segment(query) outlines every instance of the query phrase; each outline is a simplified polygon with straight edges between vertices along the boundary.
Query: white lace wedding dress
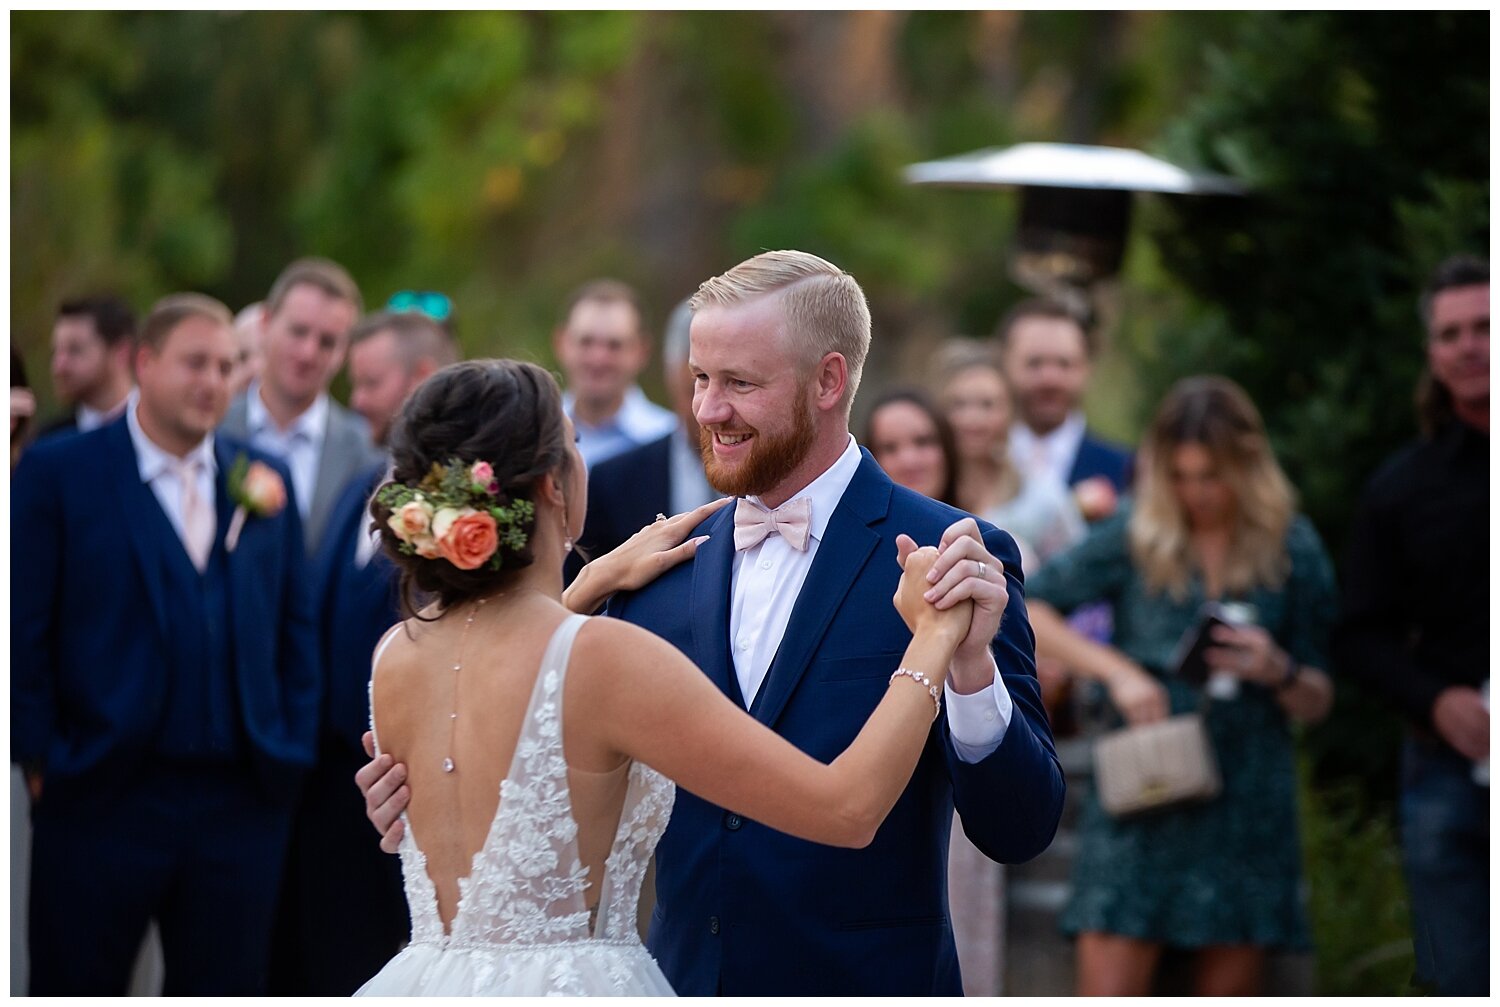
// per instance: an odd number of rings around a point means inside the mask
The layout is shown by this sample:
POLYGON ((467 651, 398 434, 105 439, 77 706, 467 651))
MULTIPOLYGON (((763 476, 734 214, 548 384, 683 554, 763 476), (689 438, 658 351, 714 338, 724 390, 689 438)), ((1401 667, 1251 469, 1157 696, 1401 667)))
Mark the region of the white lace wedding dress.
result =
POLYGON ((546 649, 508 775, 500 785, 500 802, 483 847, 475 854, 469 876, 459 881, 460 898, 450 933, 445 935, 424 855, 408 822, 399 848, 412 926, 410 944, 359 990, 357 995, 605 995, 620 996, 673 995, 673 990, 638 938, 636 921, 640 889, 648 862, 667 824, 674 799, 673 782, 642 764, 632 763, 623 810, 605 866, 597 917, 592 927, 583 896, 587 872, 580 862, 562 743, 563 686, 573 639, 586 618, 574 615, 564 619, 546 649))

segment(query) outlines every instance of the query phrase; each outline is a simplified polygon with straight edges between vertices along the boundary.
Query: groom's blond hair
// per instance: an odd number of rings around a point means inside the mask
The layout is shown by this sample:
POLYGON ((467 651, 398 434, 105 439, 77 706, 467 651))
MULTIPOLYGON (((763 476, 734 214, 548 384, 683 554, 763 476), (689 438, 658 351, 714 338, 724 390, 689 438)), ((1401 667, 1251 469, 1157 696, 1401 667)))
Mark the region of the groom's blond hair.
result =
POLYGON ((839 352, 847 363, 848 383, 843 404, 847 416, 857 390, 871 339, 871 319, 865 294, 852 276, 835 265, 813 254, 794 250, 766 251, 701 284, 689 303, 694 312, 710 307, 732 307, 772 294, 779 294, 788 341, 816 362, 829 352, 839 352))

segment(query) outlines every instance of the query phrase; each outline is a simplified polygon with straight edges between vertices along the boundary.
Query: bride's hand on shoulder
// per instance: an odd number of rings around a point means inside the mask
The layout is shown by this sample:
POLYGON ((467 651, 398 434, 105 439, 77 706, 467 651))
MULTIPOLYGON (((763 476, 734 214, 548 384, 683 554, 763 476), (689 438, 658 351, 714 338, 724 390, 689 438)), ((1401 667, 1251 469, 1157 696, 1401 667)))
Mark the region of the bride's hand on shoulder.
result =
POLYGON ((897 537, 897 561, 904 569, 892 602, 913 635, 924 633, 935 634, 956 646, 968 632, 972 611, 972 602, 964 601, 942 611, 926 600, 925 595, 930 588, 927 576, 939 556, 938 548, 932 546, 919 547, 914 540, 904 534, 897 537))
POLYGON ((640 589, 668 570, 691 558, 708 536, 687 537, 699 524, 735 498, 724 497, 672 517, 662 517, 644 527, 614 550, 588 563, 563 596, 564 604, 573 611, 586 614, 594 612, 612 593, 640 589))

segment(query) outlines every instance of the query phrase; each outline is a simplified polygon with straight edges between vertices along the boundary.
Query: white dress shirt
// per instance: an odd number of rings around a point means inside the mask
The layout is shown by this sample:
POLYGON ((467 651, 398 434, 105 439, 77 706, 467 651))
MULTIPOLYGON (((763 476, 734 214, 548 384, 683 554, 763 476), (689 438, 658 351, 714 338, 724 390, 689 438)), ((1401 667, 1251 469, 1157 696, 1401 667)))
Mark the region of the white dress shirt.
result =
POLYGON ((1036 476, 1051 477, 1067 487, 1086 428, 1086 422, 1082 411, 1072 411, 1060 426, 1046 434, 1038 435, 1023 423, 1014 423, 1009 432, 1009 450, 1010 458, 1026 479, 1036 476))
POLYGON ((598 463, 632 448, 656 441, 678 427, 679 423, 675 413, 651 402, 638 386, 632 385, 625 393, 620 409, 602 424, 594 425, 580 421, 575 412, 576 398, 570 393, 564 393, 562 403, 564 411, 573 420, 578 437, 578 447, 586 466, 591 468, 598 463))
POLYGON ((375 525, 370 515, 370 505, 381 486, 392 478, 393 470, 389 465, 385 474, 370 495, 361 514, 356 538, 355 561, 357 567, 361 569, 366 567, 380 548, 381 536, 380 528, 375 525))
POLYGON ((138 406, 134 401, 126 411, 127 425, 134 448, 141 480, 150 487, 190 556, 183 513, 183 487, 179 467, 183 461, 198 461, 195 478, 197 494, 217 535, 217 497, 215 487, 217 468, 213 451, 214 439, 212 432, 182 459, 161 448, 145 434, 138 421, 138 406))
MULTIPOLYGON (((831 466, 792 499, 807 497, 812 504, 807 551, 795 551, 780 534, 771 534, 755 546, 735 553, 732 570, 730 621, 730 643, 738 684, 747 706, 752 705, 771 666, 830 519, 859 466, 863 456, 851 434, 846 450, 831 466)), ((994 685, 971 695, 962 696, 946 691, 949 724, 958 754, 968 762, 978 762, 1002 743, 1013 705, 996 668, 994 685)), ((751 502, 764 507, 758 497, 749 497, 751 502)))
POLYGON ((323 393, 285 430, 279 427, 268 411, 262 398, 258 380, 248 389, 246 418, 248 435, 252 445, 285 462, 290 470, 294 493, 300 515, 305 522, 309 514, 328 425, 330 406, 327 392, 323 393))
POLYGON ((107 410, 97 410, 82 404, 78 406, 75 419, 77 431, 81 433, 92 431, 119 417, 127 409, 133 405, 137 396, 137 391, 133 387, 124 400, 107 410))

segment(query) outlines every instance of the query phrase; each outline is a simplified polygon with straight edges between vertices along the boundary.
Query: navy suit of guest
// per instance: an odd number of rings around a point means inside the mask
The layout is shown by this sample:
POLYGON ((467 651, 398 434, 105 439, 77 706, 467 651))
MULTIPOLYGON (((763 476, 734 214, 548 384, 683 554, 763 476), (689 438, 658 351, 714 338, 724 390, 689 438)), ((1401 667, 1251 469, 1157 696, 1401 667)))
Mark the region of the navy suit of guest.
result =
POLYGON ((410 929, 399 863, 370 842, 362 799, 351 778, 366 760, 360 739, 369 726, 368 690, 372 655, 381 636, 400 619, 398 570, 379 550, 360 549, 371 523, 367 502, 385 477, 387 463, 383 462, 352 479, 333 507, 315 575, 325 685, 320 715, 318 763, 309 774, 297 809, 278 918, 271 982, 271 993, 348 996, 352 994, 398 952, 410 929))
POLYGON ((290 488, 285 468, 222 436, 213 440, 217 531, 203 571, 191 562, 176 529, 142 475, 127 416, 95 431, 36 444, 24 457, 12 481, 12 758, 41 773, 45 786, 36 805, 30 924, 32 993, 123 993, 149 918, 159 920, 166 959, 166 992, 255 993, 263 982, 272 912, 296 784, 313 758, 319 678, 311 605, 307 596, 300 519, 293 499, 275 516, 249 518, 232 553, 224 543, 234 509, 226 478, 240 453, 271 465, 290 488))
MULTIPOLYGON (((962 995, 959 967, 948 916, 946 862, 954 807, 975 845, 998 862, 1020 862, 1035 856, 1049 845, 1061 813, 1064 785, 1034 673, 1034 641, 1025 612, 1018 551, 1008 534, 982 522, 985 547, 1005 564, 1010 599, 992 650, 1013 704, 1012 718, 998 748, 977 764, 964 763, 953 748, 946 716, 937 718, 913 779, 867 849, 839 849, 792 838, 679 790, 669 827, 657 851, 656 903, 648 945, 679 995, 842 994, 962 995)), ((895 542, 898 532, 932 544, 962 513, 893 484, 866 451, 828 524, 772 666, 748 712, 806 753, 829 762, 851 742, 884 694, 911 636, 891 604, 900 575, 895 542)), ((730 697, 743 705, 729 646, 734 508, 724 508, 693 533, 710 535, 692 562, 675 568, 638 592, 615 596, 608 613, 656 632, 681 649, 730 697)))
POLYGON ((674 514, 671 472, 671 453, 673 433, 596 464, 589 474, 588 507, 584 530, 578 544, 592 556, 599 556, 614 549, 654 519, 658 513, 674 514))
POLYGON ((1095 437, 1085 431, 1068 476, 1068 485, 1072 486, 1090 478, 1102 476, 1108 479, 1118 493, 1127 492, 1130 480, 1131 454, 1125 448, 1095 437))

